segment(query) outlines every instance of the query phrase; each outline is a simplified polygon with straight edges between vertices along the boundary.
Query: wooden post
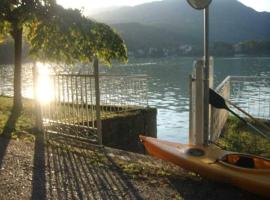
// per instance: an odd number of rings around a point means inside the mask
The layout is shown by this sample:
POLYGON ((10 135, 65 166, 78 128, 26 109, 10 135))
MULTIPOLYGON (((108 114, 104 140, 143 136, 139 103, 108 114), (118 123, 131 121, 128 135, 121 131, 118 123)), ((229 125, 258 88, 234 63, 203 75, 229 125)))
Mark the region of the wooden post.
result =
POLYGON ((205 85, 204 78, 204 64, 203 60, 198 60, 196 64, 196 69, 195 67, 196 75, 196 87, 195 92, 196 90, 195 105, 196 114, 195 118, 196 122, 195 144, 200 145, 204 144, 204 100, 204 83, 205 85))
POLYGON ((214 88, 214 60, 212 56, 211 55, 209 62, 209 88, 213 88, 212 89, 214 88))
POLYGON ((198 60, 198 61, 194 63, 194 67, 193 76, 191 82, 191 92, 190 117, 191 122, 190 123, 190 127, 189 144, 194 145, 203 145, 204 143, 204 90, 204 61, 202 60, 198 60))
POLYGON ((35 104, 36 116, 36 126, 39 132, 43 132, 43 123, 42 116, 41 107, 38 97, 38 71, 36 66, 36 62, 34 62, 34 65, 32 69, 33 79, 33 96, 35 104))
POLYGON ((193 102, 194 102, 193 98, 194 94, 193 89, 194 88, 193 83, 196 80, 194 79, 193 74, 189 76, 189 96, 190 94, 189 103, 189 109, 190 107, 189 116, 189 143, 192 144, 192 143, 194 139, 193 140, 194 126, 194 107, 193 102))
POLYGON ((94 70, 95 86, 96 104, 96 119, 97 127, 98 141, 99 145, 102 145, 102 130, 101 117, 100 100, 100 96, 99 79, 99 65, 98 60, 95 56, 93 64, 94 70))

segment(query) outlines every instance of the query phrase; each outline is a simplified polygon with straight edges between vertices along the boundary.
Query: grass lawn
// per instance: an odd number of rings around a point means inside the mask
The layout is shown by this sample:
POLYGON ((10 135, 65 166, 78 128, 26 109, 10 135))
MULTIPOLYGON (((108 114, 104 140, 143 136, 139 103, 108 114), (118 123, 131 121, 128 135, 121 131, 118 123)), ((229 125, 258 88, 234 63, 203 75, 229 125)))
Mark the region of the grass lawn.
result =
MULTIPOLYGON (((16 130, 13 134, 13 138, 16 138, 31 132, 31 129, 33 129, 35 120, 34 111, 34 106, 33 101, 25 99, 23 101, 23 109, 22 114, 19 119, 16 125, 16 130)), ((12 106, 12 101, 13 99, 9 97, 0 96, 0 134, 2 133, 3 129, 8 118, 10 114, 12 106)))

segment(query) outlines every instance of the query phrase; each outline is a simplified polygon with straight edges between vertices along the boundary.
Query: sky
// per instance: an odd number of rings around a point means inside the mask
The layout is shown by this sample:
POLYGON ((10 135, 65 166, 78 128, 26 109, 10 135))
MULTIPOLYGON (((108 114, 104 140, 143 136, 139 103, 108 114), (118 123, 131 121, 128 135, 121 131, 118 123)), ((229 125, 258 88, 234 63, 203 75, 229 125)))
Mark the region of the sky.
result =
POLYGON ((270 12, 270 0, 239 0, 239 1, 247 6, 251 7, 258 11, 266 11, 270 12))
MULTIPOLYGON (((98 12, 101 9, 108 8, 106 7, 125 6, 133 6, 145 3, 155 1, 153 0, 57 0, 57 2, 67 8, 72 7, 70 8, 75 8, 82 9, 86 11, 94 12, 98 12)), ((259 11, 266 11, 270 12, 270 0, 238 0, 247 6, 251 7, 256 10, 259 11)))

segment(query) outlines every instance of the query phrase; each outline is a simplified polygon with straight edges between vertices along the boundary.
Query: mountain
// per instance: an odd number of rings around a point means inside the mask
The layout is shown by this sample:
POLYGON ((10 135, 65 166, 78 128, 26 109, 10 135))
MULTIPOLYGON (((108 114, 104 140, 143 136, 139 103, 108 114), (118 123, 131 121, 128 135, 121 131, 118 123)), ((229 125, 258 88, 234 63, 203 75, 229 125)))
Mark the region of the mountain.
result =
MULTIPOLYGON (((194 45, 201 45, 203 37, 203 12, 191 8, 185 0, 163 0, 139 5, 132 7, 121 7, 113 10, 100 13, 89 17, 109 24, 118 30, 128 44, 129 49, 134 49, 148 47, 160 48, 161 47, 174 47, 185 44, 194 45)), ((258 12, 244 5, 236 0, 213 0, 210 6, 210 39, 211 43, 219 41, 233 43, 248 40, 270 40, 270 13, 266 12, 258 12)))

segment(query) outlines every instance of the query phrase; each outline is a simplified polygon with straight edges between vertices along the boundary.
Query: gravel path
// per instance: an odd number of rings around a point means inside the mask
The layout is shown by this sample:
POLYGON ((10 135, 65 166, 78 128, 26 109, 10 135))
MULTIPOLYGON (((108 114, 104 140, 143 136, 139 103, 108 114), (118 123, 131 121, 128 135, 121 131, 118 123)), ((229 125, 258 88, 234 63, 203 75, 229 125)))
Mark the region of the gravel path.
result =
POLYGON ((182 199, 193 200, 197 199, 224 200, 234 199, 243 200, 257 200, 261 198, 227 185, 215 183, 202 178, 194 174, 186 172, 179 168, 171 164, 142 155, 106 148, 99 148, 88 145, 84 148, 75 147, 77 143, 73 141, 72 145, 60 139, 49 142, 45 146, 41 137, 34 142, 9 140, 0 137, 0 200, 22 199, 35 199, 39 200, 46 199, 59 199, 63 200, 68 199, 109 199, 182 199))

